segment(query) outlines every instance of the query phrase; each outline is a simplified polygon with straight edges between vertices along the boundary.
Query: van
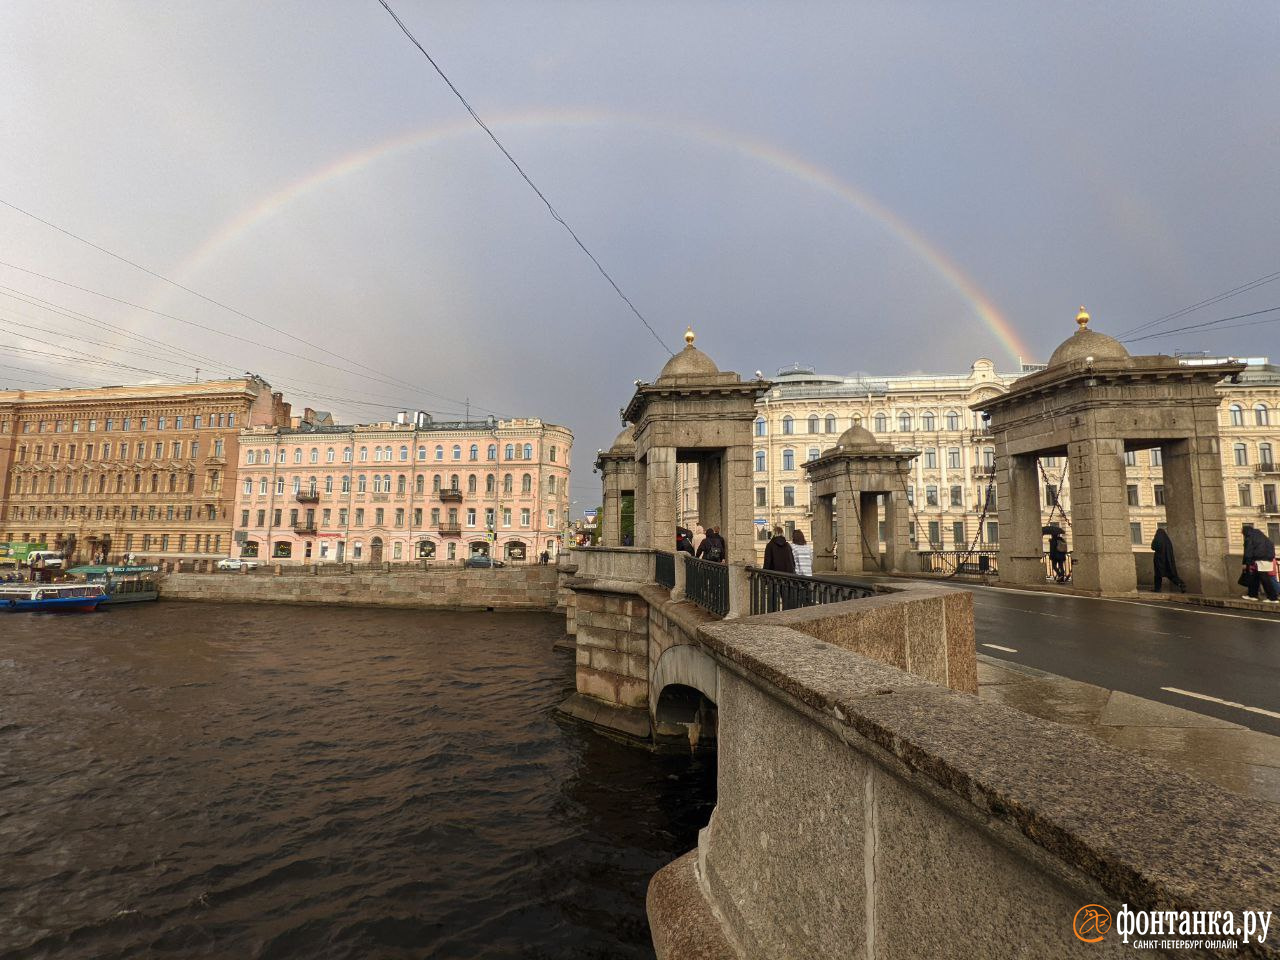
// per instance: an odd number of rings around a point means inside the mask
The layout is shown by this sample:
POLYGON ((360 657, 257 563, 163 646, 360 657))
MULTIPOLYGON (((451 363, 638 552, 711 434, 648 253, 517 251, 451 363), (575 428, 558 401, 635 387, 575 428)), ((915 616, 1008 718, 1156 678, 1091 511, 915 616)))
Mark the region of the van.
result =
POLYGON ((33 569, 39 567, 45 569, 61 569, 64 564, 63 555, 58 551, 44 550, 31 551, 27 556, 27 563, 33 569))

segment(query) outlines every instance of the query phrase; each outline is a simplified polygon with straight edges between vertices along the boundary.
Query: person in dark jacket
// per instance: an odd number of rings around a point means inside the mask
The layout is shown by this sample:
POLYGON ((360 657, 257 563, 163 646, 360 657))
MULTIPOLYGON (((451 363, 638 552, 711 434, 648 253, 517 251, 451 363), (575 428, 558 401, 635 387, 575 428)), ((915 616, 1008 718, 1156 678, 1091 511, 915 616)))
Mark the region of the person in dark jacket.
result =
POLYGON ((706 535, 696 551, 696 556, 703 559, 714 562, 724 562, 726 557, 726 543, 721 535, 718 527, 706 527, 706 535))
POLYGON ((1066 538, 1059 530, 1051 535, 1049 546, 1049 557, 1053 572, 1054 580, 1059 583, 1067 583, 1067 577, 1065 562, 1068 554, 1066 538))
POLYGON ((764 553, 763 569, 787 573, 795 573, 795 557, 790 545, 786 539, 782 527, 774 525, 773 530, 773 536, 766 546, 764 553))
POLYGON ((1183 593, 1187 592, 1185 582, 1178 576, 1173 545, 1170 537, 1164 528, 1159 528, 1156 533, 1150 546, 1153 553, 1154 583, 1154 592, 1161 592, 1162 580, 1167 579, 1183 593))
POLYGON ((694 549, 692 545, 690 533, 687 529, 678 527, 677 530, 677 536, 676 551, 694 554, 694 549))
POLYGON ((1258 600, 1259 586, 1265 593, 1267 602, 1275 603, 1280 602, 1274 577, 1275 571, 1275 547, 1268 537, 1258 528, 1246 525, 1243 529, 1244 534, 1243 569, 1241 582, 1247 585, 1248 592, 1242 599, 1258 600))

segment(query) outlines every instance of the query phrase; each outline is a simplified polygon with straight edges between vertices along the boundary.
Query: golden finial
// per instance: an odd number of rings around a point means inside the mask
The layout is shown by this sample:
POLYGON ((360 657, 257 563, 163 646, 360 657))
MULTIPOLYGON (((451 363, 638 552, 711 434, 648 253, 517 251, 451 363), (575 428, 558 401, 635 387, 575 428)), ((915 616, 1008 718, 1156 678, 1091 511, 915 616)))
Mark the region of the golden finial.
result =
POLYGON ((688 326, 684 335, 684 339, 688 347, 692 347, 695 340, 695 335, 690 325, 688 326))
POLYGON ((1089 314, 1083 305, 1081 305, 1075 321, 1079 324, 1080 329, 1084 330, 1091 319, 1089 314))

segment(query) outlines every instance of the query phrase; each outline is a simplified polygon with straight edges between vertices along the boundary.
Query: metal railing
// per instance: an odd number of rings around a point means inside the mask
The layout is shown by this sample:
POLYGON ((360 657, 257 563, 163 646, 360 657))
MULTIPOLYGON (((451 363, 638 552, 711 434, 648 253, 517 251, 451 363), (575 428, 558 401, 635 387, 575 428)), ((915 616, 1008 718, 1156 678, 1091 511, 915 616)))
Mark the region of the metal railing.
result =
POLYGON ((685 597, 707 611, 722 617, 729 612, 729 570, 725 563, 707 561, 686 556, 686 569, 685 597))
POLYGON ((1052 563, 1047 552, 1045 552, 1043 560, 1046 580, 1055 581, 1065 583, 1071 582, 1072 576, 1072 555, 1068 553, 1063 562, 1064 574, 1060 580, 1053 570, 1052 563))
POLYGON ((655 558, 654 573, 655 579, 658 584, 672 589, 675 584, 675 558, 673 553, 661 551, 654 551, 655 558))
POLYGON ((998 553, 993 548, 969 551, 960 550, 942 551, 922 551, 918 553, 920 572, 945 575, 959 574, 998 574, 998 553))
POLYGON ((797 575, 748 567, 747 572, 749 583, 752 615, 870 597, 876 591, 868 585, 817 577, 797 575))

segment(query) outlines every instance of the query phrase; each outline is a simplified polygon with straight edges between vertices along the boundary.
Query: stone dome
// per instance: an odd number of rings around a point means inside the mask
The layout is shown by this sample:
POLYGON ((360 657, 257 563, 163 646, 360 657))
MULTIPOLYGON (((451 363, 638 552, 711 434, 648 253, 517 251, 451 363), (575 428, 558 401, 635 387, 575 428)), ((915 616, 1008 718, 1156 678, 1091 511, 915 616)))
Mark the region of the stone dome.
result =
POLYGON ((1091 357, 1095 360, 1111 360, 1128 359, 1130 355, 1127 349, 1116 339, 1088 328, 1089 315, 1082 306, 1076 320, 1079 326, 1075 333, 1056 348, 1049 360, 1049 367, 1091 357))
POLYGON ((623 452, 634 448, 634 440, 632 434, 632 427, 628 426, 621 431, 609 449, 612 451, 623 452))
POLYGON ((880 443, 871 432, 855 422, 852 426, 841 434, 837 440, 836 447, 846 447, 876 445, 880 443))
POLYGON ((667 361, 658 377, 658 381, 676 377, 704 376, 718 374, 719 370, 709 356, 694 347, 694 335, 690 327, 685 333, 686 347, 667 361))

